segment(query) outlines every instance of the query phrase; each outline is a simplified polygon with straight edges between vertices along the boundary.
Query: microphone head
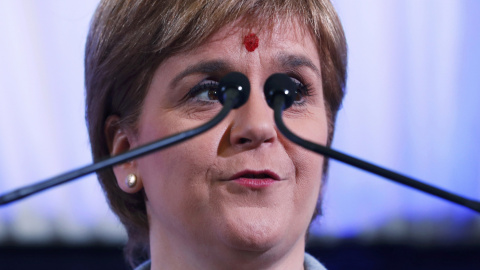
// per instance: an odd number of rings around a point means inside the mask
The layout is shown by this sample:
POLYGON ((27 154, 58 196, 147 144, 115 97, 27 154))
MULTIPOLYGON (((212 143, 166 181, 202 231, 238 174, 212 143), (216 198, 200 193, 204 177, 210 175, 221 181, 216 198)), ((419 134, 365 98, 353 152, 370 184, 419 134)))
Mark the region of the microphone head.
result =
POLYGON ((231 72, 226 75, 220 80, 219 85, 219 92, 217 93, 219 101, 223 104, 227 98, 227 94, 226 94, 228 90, 233 90, 237 91, 239 95, 237 97, 234 101, 234 109, 238 108, 247 102, 250 94, 250 83, 247 77, 243 74, 239 72, 231 72))
POLYGON ((264 87, 264 92, 267 103, 274 110, 274 97, 277 95, 283 95, 285 98, 283 110, 287 109, 293 104, 296 91, 296 85, 290 77, 285 74, 281 73, 275 73, 270 76, 266 81, 264 87))

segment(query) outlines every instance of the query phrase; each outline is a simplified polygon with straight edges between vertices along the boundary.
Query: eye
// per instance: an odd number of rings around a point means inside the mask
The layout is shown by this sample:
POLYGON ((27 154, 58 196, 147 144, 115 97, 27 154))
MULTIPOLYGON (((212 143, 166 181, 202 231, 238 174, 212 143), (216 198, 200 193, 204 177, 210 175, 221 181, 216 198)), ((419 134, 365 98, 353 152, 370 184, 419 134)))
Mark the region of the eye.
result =
POLYGON ((218 100, 217 93, 219 84, 217 81, 211 80, 204 80, 198 84, 191 89, 188 94, 189 98, 190 98, 197 101, 209 102, 216 101, 218 100))
POLYGON ((304 84, 297 79, 292 77, 291 78, 294 83, 295 83, 296 87, 294 102, 294 104, 301 105, 302 105, 305 103, 305 99, 306 97, 311 95, 311 89, 309 84, 304 84))

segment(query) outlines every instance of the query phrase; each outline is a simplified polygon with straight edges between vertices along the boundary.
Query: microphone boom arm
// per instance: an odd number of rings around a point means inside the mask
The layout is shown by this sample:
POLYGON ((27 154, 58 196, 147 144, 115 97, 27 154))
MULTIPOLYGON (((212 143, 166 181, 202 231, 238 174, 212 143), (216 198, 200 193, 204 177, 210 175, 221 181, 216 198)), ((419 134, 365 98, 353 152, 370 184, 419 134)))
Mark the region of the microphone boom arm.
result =
POLYGON ((12 202, 26 197, 55 186, 68 182, 72 180, 103 169, 107 167, 114 166, 165 148, 179 143, 205 132, 223 120, 236 105, 237 99, 240 95, 237 91, 227 90, 224 95, 227 96, 221 110, 213 119, 202 125, 196 128, 170 136, 131 150, 126 152, 86 166, 31 185, 17 189, 0 196, 0 205, 5 205, 12 202))
POLYGON ((480 213, 480 202, 469 199, 446 191, 392 171, 342 153, 322 145, 310 142, 299 137, 290 131, 283 122, 282 114, 287 98, 282 94, 275 94, 273 98, 274 116, 275 122, 278 128, 283 135, 293 142, 307 149, 322 155, 367 171, 384 177, 392 180, 396 182, 422 191, 449 201, 466 207, 480 213))

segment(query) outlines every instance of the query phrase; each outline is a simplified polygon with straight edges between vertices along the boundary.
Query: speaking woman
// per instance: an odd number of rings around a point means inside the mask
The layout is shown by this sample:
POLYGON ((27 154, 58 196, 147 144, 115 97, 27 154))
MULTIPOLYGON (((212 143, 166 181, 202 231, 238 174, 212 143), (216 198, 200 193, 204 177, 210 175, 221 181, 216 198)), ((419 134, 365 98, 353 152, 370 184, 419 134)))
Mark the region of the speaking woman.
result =
POLYGON ((342 27, 329 0, 143 0, 129 1, 107 0, 101 2, 94 16, 86 45, 85 67, 86 87, 86 115, 94 159, 98 160, 110 155, 115 155, 161 138, 199 126, 217 114, 222 107, 215 95, 219 79, 229 72, 236 71, 247 75, 251 85, 251 94, 246 104, 230 113, 226 119, 205 134, 170 148, 98 173, 99 178, 112 208, 126 228, 128 235, 126 255, 132 266, 141 269, 324 269, 321 264, 305 252, 305 240, 310 223, 320 208, 321 195, 327 169, 327 160, 290 142, 279 133, 263 94, 263 84, 272 73, 285 73, 297 84, 297 93, 294 105, 284 112, 284 120, 289 127, 302 137, 320 144, 329 145, 332 139, 336 113, 342 100, 346 74, 346 46, 342 27))

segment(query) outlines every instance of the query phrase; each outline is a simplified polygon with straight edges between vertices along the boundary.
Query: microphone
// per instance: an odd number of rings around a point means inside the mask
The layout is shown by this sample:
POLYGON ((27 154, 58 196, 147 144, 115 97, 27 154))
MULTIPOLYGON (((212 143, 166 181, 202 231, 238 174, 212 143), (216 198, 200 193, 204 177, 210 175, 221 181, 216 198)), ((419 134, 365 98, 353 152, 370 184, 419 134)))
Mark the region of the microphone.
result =
POLYGON ((223 120, 233 108, 235 109, 245 104, 249 97, 250 91, 250 84, 248 79, 244 74, 237 72, 231 72, 223 77, 219 83, 219 88, 217 92, 217 97, 223 105, 222 109, 213 119, 202 125, 196 128, 167 137, 109 158, 101 161, 57 176, 28 186, 17 189, 0 196, 0 205, 4 205, 58 185, 65 183, 82 176, 119 164, 124 163, 130 160, 152 153, 179 143, 198 135, 210 129, 223 120))
POLYGON ((427 193, 466 207, 480 213, 480 202, 469 199, 446 191, 384 168, 348 155, 332 149, 303 139, 294 134, 287 128, 282 119, 282 112, 293 104, 294 99, 296 92, 296 84, 285 74, 277 73, 270 76, 267 80, 264 86, 264 92, 268 104, 274 111, 274 116, 275 122, 278 128, 283 135, 293 142, 307 149, 317 153, 334 159, 361 169, 378 175, 402 184, 427 193))

